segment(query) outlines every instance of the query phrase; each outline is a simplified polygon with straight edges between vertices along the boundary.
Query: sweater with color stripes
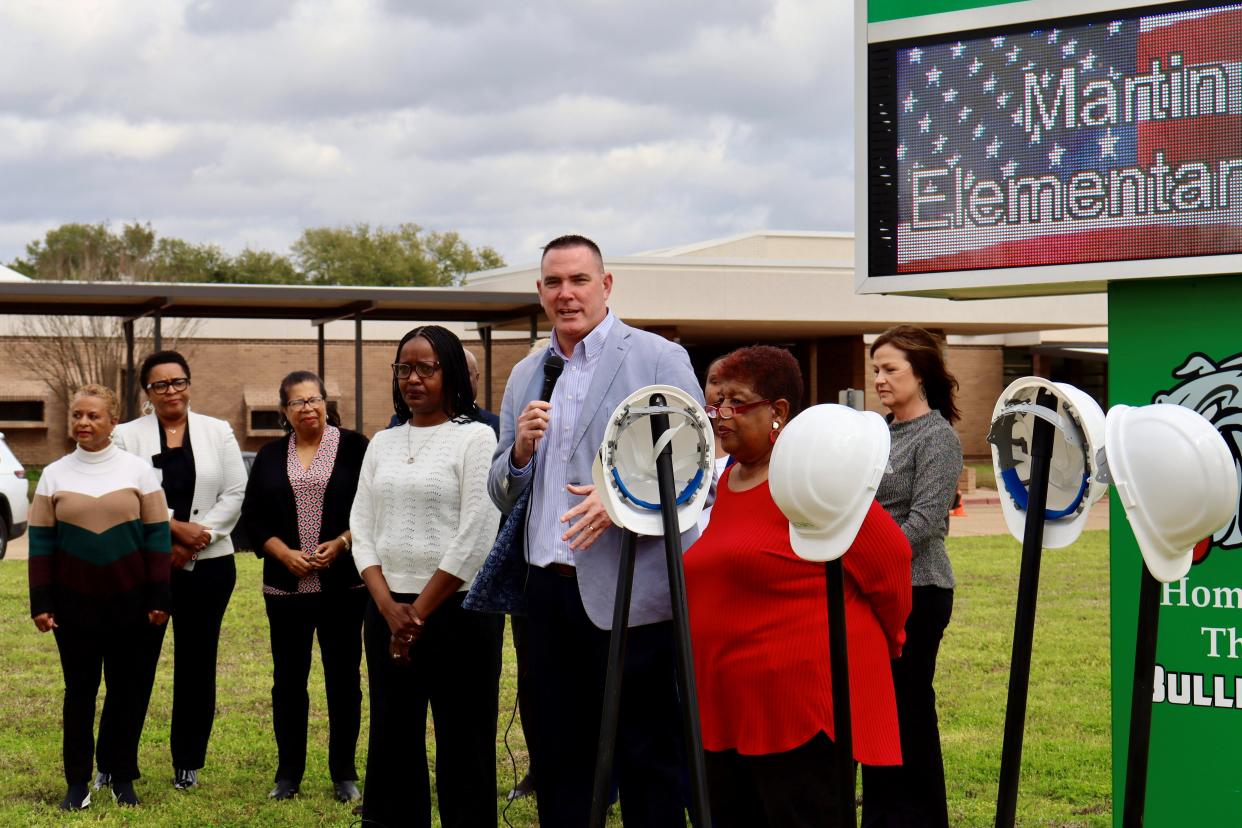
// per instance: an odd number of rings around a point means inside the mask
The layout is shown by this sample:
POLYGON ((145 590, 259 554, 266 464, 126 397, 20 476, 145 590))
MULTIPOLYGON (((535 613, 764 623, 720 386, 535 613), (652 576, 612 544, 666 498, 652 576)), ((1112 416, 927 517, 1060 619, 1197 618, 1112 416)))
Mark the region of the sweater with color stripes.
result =
POLYGON ((103 623, 139 621, 148 610, 169 610, 171 546, 169 515, 163 492, 152 466, 110 445, 98 453, 79 449, 46 467, 36 489, 29 517, 29 580, 32 617, 47 612, 55 614, 58 623, 103 623))

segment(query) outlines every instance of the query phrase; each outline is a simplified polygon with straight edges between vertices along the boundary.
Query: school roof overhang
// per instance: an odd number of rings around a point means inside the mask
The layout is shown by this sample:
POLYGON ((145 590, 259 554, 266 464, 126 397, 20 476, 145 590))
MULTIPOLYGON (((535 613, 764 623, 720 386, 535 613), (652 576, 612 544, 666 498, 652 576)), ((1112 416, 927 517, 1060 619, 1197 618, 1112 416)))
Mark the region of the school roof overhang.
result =
POLYGON ((360 317, 369 320, 426 321, 460 321, 492 326, 508 323, 529 324, 530 317, 542 314, 535 291, 467 291, 452 287, 387 287, 187 284, 178 283, 43 281, 0 283, 0 314, 141 317, 155 315, 166 317, 258 319, 304 319, 316 325, 339 319, 360 317))
POLYGON ((417 322, 465 322, 478 324, 484 348, 485 405, 491 406, 491 331, 506 324, 533 332, 542 310, 533 291, 466 291, 458 288, 436 287, 399 288, 389 287, 185 284, 177 283, 46 281, 0 282, 0 315, 101 316, 123 318, 126 337, 126 417, 133 416, 136 400, 133 372, 135 360, 134 320, 146 317, 154 318, 154 348, 161 348, 160 320, 164 318, 287 320, 303 319, 319 328, 319 375, 324 376, 324 325, 339 319, 356 320, 354 339, 355 363, 354 377, 356 429, 362 430, 362 322, 377 320, 417 322))

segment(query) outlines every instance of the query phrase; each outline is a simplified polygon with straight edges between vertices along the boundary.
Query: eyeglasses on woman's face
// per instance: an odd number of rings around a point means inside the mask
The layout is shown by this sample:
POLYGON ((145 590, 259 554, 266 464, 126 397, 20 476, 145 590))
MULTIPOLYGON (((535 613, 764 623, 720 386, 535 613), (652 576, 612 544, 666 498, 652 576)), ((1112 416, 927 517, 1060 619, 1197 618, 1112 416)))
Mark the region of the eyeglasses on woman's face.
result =
POLYGON ((287 407, 292 410, 301 410, 310 407, 317 406, 325 402, 325 397, 317 395, 311 397, 288 400, 287 407))
POLYGON ((722 405, 721 406, 711 405, 705 406, 704 410, 708 417, 714 419, 728 420, 733 418, 734 416, 744 414, 759 406, 773 402, 769 398, 748 403, 730 406, 722 405))
POLYGON ((433 376, 441 367, 439 362, 433 362, 417 361, 412 364, 408 363, 395 363, 391 365, 394 378, 399 379, 408 379, 412 373, 417 374, 420 378, 427 379, 433 376))
POLYGON ((175 391, 183 391, 190 386, 190 379, 187 377, 180 377, 169 380, 163 380, 150 383, 144 386, 145 390, 152 393, 163 395, 171 393, 175 391))

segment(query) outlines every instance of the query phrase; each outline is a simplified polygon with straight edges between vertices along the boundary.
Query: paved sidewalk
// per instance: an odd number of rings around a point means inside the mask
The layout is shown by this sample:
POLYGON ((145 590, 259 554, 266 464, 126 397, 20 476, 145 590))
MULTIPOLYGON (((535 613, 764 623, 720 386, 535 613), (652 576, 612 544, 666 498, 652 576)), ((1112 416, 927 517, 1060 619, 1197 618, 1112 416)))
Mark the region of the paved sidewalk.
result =
POLYGON ((28 556, 28 534, 24 534, 20 539, 10 540, 6 551, 5 560, 27 560, 28 556))
MULTIPOLYGON (((950 537, 1010 534, 1003 518, 998 493, 989 489, 978 489, 968 495, 964 495, 963 500, 966 517, 950 517, 950 537)), ((1109 516, 1108 499, 1107 494, 1092 507, 1086 526, 1087 530, 1109 530, 1109 516)))

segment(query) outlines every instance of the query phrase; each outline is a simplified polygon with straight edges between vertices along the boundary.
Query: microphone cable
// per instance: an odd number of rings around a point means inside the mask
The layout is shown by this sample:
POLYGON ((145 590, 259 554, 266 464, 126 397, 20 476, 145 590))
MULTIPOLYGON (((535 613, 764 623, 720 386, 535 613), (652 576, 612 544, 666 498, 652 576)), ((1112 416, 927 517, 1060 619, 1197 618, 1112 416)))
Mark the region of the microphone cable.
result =
MULTIPOLYGON (((518 707, 518 694, 515 686, 514 702, 511 710, 511 714, 503 735, 503 743, 510 762, 514 782, 510 792, 516 791, 519 782, 516 759, 509 741, 509 736, 517 715, 518 707)), ((501 817, 508 828, 515 828, 507 816, 509 810, 519 797, 512 797, 506 796, 506 803, 501 812, 501 817)))

